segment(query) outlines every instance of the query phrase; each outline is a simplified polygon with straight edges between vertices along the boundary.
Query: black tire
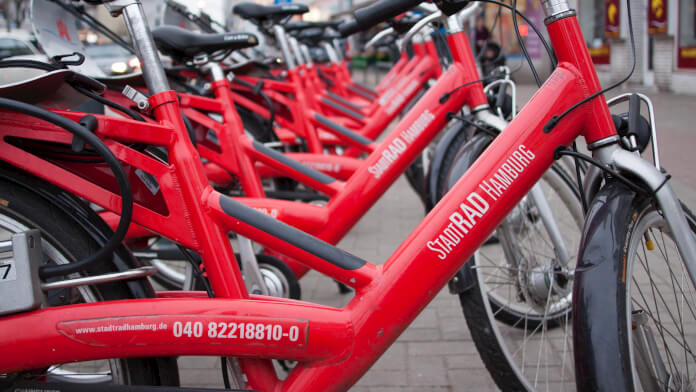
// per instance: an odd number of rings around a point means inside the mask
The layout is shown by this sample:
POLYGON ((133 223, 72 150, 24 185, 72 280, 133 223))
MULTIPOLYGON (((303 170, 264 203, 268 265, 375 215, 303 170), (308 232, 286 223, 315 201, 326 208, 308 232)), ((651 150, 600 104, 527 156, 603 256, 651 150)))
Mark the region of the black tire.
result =
MULTIPOLYGON (((571 347, 565 347, 560 355, 566 359, 560 378, 555 370, 550 371, 545 353, 554 354, 552 339, 561 338, 570 344, 570 281, 550 268, 554 265, 554 252, 533 203, 526 196, 506 219, 509 228, 505 235, 499 233, 484 244, 473 258, 462 269, 459 276, 467 281, 460 283, 460 301, 472 338, 483 361, 499 388, 506 390, 560 389, 556 379, 562 379, 563 383, 573 385, 571 347), (555 288, 551 290, 532 278, 539 276, 553 280, 555 288), (505 251, 505 246, 516 251, 513 262, 505 251), (519 352, 531 353, 527 358, 519 352), (533 358, 535 363, 531 364, 528 358, 533 358)), ((576 252, 583 217, 578 192, 562 168, 555 166, 545 174, 540 183, 562 232, 563 239, 569 252, 576 252)), ((435 194, 441 198, 467 170, 491 142, 492 137, 478 132, 471 139, 462 134, 454 138, 444 156, 439 173, 432 173, 438 181, 435 194)), ((575 259, 572 254, 565 271, 572 269, 575 259)))
POLYGON ((445 153, 442 159, 442 163, 437 172, 430 172, 428 176, 434 176, 435 185, 430 188, 434 189, 428 194, 430 205, 433 206, 438 203, 447 192, 464 173, 468 168, 493 140, 490 136, 480 132, 471 137, 471 135, 468 128, 463 128, 452 140, 446 147, 445 153))
MULTIPOLYGON (((41 232, 45 263, 59 263, 72 262, 83 259, 98 250, 99 246, 75 221, 69 214, 43 198, 49 190, 54 198, 75 198, 65 192, 36 178, 23 174, 3 170, 0 180, 0 235, 5 241, 14 233, 36 228, 41 232), (36 192, 40 188, 42 196, 36 192)), ((178 371, 175 358, 134 358, 107 361, 112 377, 107 375, 93 379, 101 384, 111 378, 113 382, 142 385, 178 385, 178 371)), ((70 289, 55 290, 47 293, 49 305, 56 306, 87 301, 104 301, 134 298, 133 292, 125 282, 113 282, 106 284, 70 289)), ((83 275, 94 275, 118 271, 112 263, 105 262, 96 264, 88 270, 83 275)), ((60 375, 60 371, 53 371, 44 380, 49 381, 71 382, 70 378, 60 375)), ((100 220, 89 207, 85 205, 83 213, 89 216, 95 222, 100 220)), ((148 286, 135 292, 153 292, 146 282, 133 281, 129 284, 140 284, 148 286)))
MULTIPOLYGON (((620 183, 610 181, 598 194, 589 211, 574 289, 575 303, 574 342, 583 352, 576 351, 577 390, 627 391, 646 390, 690 391, 696 384, 696 358, 693 332, 696 327, 696 290, 687 273, 663 216, 650 199, 634 193, 620 183), (660 366, 664 369, 663 378, 658 377, 660 366)), ((691 230, 696 236, 696 218, 686 207, 682 207, 691 230)))

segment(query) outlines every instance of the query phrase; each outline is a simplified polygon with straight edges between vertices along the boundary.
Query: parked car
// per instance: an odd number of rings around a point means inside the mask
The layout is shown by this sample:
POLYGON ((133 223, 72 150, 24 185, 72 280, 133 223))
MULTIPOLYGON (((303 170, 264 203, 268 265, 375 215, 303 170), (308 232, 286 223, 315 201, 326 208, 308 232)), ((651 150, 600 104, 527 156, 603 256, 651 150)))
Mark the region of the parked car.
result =
POLYGON ((91 45, 86 46, 87 56, 93 60, 106 75, 121 75, 140 71, 140 63, 137 57, 130 52, 119 45, 114 43, 109 44, 91 45))

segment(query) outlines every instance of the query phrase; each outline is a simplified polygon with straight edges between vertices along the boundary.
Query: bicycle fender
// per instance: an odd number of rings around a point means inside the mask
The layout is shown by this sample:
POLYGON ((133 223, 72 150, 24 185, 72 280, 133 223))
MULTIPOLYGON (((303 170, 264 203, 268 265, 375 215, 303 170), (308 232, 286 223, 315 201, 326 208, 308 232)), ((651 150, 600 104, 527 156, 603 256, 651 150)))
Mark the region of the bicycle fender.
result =
POLYGON ((471 268, 472 263, 472 259, 469 259, 465 265, 460 268, 454 276, 448 283, 448 287, 451 294, 458 295, 467 291, 475 287, 476 285, 476 279, 471 268))
MULTIPOLYGON (((436 201, 439 177, 439 174, 442 169, 444 159, 453 141, 460 133, 469 131, 469 127, 458 120, 454 125, 450 127, 438 144, 433 154, 426 179, 426 210, 430 211, 439 200, 436 201)), ((471 165, 490 142, 490 138, 486 135, 481 133, 476 133, 465 145, 466 152, 461 155, 461 164, 457 164, 457 168, 462 169, 460 175, 471 165)))
MULTIPOLYGON (((113 231, 92 209, 72 195, 55 186, 26 173, 20 172, 15 168, 10 170, 4 165, 0 165, 0 178, 14 183, 39 196, 43 199, 66 212, 79 227, 83 229, 99 246, 107 242, 113 231)), ((146 265, 132 255, 129 249, 122 244, 115 251, 111 261, 117 271, 124 271, 146 265)), ((134 298, 150 298, 155 296, 154 290, 147 279, 139 279, 126 282, 129 289, 134 298)))
POLYGON ((628 348, 619 346, 620 338, 629 332, 616 313, 616 309, 626 309, 625 299, 619 294, 624 288, 621 281, 624 265, 615 261, 621 259, 627 232, 631 226, 636 194, 623 185, 615 181, 609 181, 596 196, 588 211, 580 247, 573 291, 573 338, 575 354, 576 382, 577 389, 583 391, 625 391, 632 390, 632 370, 625 366, 629 355, 628 348))

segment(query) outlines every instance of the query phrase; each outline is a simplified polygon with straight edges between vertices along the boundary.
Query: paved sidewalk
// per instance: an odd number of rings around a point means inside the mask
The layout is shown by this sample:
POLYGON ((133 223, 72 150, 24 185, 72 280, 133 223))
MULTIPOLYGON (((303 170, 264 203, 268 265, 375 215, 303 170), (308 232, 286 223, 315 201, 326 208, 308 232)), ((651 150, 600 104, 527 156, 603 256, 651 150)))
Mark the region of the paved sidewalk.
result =
MULTIPOLYGON (((481 361, 471 340, 457 298, 443 290, 377 363, 351 390, 355 392, 428 391, 493 391, 497 390, 481 361)), ((424 216, 423 206, 402 177, 340 243, 339 247, 377 264, 383 263, 406 237, 424 216)), ((696 129, 691 125, 696 123, 696 98, 647 92, 655 101, 662 163, 674 177, 673 183, 681 198, 690 206, 696 207, 696 172, 693 168, 696 160, 696 129)), ((222 385, 218 358, 181 358, 181 376, 186 385, 218 387, 222 385)), ((339 295, 333 281, 313 271, 301 280, 303 299, 335 306, 343 306, 351 297, 339 295)), ((535 90, 532 86, 521 86, 519 102, 526 102, 535 90)))

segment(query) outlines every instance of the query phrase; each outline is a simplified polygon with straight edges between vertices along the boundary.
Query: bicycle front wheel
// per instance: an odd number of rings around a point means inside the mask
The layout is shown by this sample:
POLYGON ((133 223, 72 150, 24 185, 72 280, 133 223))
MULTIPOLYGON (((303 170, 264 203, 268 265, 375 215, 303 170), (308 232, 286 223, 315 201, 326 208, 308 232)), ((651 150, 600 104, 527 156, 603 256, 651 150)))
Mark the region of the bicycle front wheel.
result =
MULTIPOLYGON (((576 291, 582 297, 577 310, 578 320, 576 345, 582 344, 591 351, 576 356, 578 371, 587 377, 578 378, 578 389, 646 391, 692 391, 696 385, 696 292, 666 221, 652 201, 624 189, 622 194, 617 194, 618 185, 613 185, 605 192, 600 193, 598 204, 590 212, 592 218, 601 217, 606 219, 588 221, 586 232, 608 223, 616 229, 611 244, 597 248, 596 236, 590 233, 587 242, 593 249, 583 251, 583 268, 591 267, 587 272, 579 272, 576 291), (619 203, 626 207, 610 209, 612 217, 604 211, 608 207, 618 207, 619 203), (599 285, 606 289, 598 293, 599 285), (604 274, 604 278, 598 278, 599 273, 604 274)), ((696 217, 684 207, 684 212, 691 229, 696 235, 696 217)))

